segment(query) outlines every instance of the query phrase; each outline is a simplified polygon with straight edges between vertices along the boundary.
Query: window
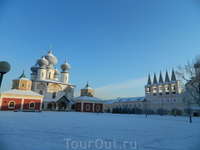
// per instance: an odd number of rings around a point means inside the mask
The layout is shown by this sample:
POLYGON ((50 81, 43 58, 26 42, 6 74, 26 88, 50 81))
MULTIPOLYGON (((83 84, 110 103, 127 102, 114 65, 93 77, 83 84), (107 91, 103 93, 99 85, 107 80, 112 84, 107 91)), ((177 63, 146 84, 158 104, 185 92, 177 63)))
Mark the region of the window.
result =
POLYGON ((100 111, 100 106, 98 104, 96 107, 96 111, 100 111))
POLYGON ((176 100, 174 98, 174 102, 176 102, 176 100))
POLYGON ((49 74, 49 80, 51 77, 51 71, 49 74))
POLYGON ((26 84, 22 83, 22 87, 25 87, 25 85, 26 84))
POLYGON ((15 86, 16 89, 18 85, 18 84, 16 81, 15 86))
POLYGON ((53 92, 52 98, 55 98, 56 96, 56 92, 53 92))
POLYGON ((14 101, 10 101, 8 104, 8 108, 14 108, 15 106, 15 102, 14 101))
POLYGON ((34 109, 35 107, 35 102, 30 102, 29 105, 29 109, 34 109))
POLYGON ((43 91, 41 89, 39 92, 40 95, 43 95, 43 91))
POLYGON ((166 101, 169 102, 169 100, 166 101))
POLYGON ((90 110, 90 105, 88 103, 86 106, 86 110, 90 110))

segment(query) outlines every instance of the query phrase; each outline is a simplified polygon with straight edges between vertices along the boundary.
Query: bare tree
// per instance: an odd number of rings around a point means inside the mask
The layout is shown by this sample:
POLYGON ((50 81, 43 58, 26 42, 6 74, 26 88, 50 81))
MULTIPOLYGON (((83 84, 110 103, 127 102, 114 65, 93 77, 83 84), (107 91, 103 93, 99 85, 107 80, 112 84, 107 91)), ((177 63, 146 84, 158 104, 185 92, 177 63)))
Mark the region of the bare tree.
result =
POLYGON ((200 105, 200 55, 196 56, 192 63, 188 61, 186 65, 182 66, 178 66, 176 73, 177 76, 181 82, 185 85, 184 91, 184 98, 190 100, 194 103, 200 105))

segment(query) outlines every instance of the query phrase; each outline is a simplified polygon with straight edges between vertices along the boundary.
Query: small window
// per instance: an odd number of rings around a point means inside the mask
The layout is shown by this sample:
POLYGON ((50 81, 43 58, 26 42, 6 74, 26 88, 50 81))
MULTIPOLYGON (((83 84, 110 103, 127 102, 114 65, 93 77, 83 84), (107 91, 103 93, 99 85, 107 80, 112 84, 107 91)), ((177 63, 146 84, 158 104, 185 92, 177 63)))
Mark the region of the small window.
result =
POLYGON ((174 102, 176 102, 176 100, 174 98, 174 102))
POLYGON ((8 104, 8 108, 14 108, 15 106, 15 102, 14 101, 10 101, 8 104))
POLYGON ((90 110, 90 105, 88 103, 86 106, 86 110, 90 110))
POLYGON ((169 100, 166 101, 169 102, 169 100))
POLYGON ((77 110, 80 110, 80 104, 77 105, 77 110))
POLYGON ((26 84, 22 83, 22 87, 25 87, 25 85, 26 84))
POLYGON ((51 71, 49 74, 49 80, 51 77, 51 71))
POLYGON ((56 98, 56 92, 53 92, 52 98, 56 98))
POLYGON ((40 95, 43 95, 43 91, 41 89, 39 92, 40 95))
POLYGON ((15 86, 16 89, 18 87, 18 83, 16 81, 15 86))
POLYGON ((98 104, 96 107, 97 112, 98 111, 100 111, 100 106, 98 104))
POLYGON ((35 107, 35 102, 30 102, 29 105, 29 109, 34 109, 35 107))

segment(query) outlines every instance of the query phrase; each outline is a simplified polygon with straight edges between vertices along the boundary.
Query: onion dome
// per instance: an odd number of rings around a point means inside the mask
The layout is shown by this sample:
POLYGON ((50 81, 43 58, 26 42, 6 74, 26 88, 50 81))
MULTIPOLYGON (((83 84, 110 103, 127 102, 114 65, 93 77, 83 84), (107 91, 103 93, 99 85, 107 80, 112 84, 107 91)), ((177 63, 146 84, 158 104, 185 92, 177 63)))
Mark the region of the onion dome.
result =
POLYGON ((71 67, 65 60, 65 63, 60 66, 62 70, 62 72, 68 72, 69 69, 70 71, 71 67))
POLYGON ((45 68, 49 63, 45 58, 43 55, 42 58, 37 61, 37 63, 39 66, 39 68, 45 69, 45 68))
POLYGON ((58 61, 56 57, 52 54, 51 50, 49 50, 49 51, 45 56, 46 59, 49 63, 47 67, 48 68, 53 68, 53 66, 57 64, 58 61))
POLYGON ((199 60, 194 64, 194 68, 196 68, 200 67, 200 60, 199 60))
POLYGON ((29 69, 32 71, 32 74, 37 74, 37 71, 39 67, 37 65, 37 61, 36 64, 29 69))
POLYGON ((55 67, 54 76, 54 77, 58 77, 58 76, 60 73, 60 71, 56 68, 55 67))

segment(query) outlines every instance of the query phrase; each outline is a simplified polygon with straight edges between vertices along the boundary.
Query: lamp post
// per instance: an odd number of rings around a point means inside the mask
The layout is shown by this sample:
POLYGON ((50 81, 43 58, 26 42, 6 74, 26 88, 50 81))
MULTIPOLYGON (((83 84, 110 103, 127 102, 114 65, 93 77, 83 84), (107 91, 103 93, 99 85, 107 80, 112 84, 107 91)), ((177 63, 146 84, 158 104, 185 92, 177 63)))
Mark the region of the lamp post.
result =
POLYGON ((147 116, 147 99, 145 102, 145 108, 146 118, 147 116))
POLYGON ((3 75, 10 71, 11 66, 10 65, 10 64, 5 61, 1 61, 0 64, 0 87, 1 89, 2 78, 3 80, 3 75))

